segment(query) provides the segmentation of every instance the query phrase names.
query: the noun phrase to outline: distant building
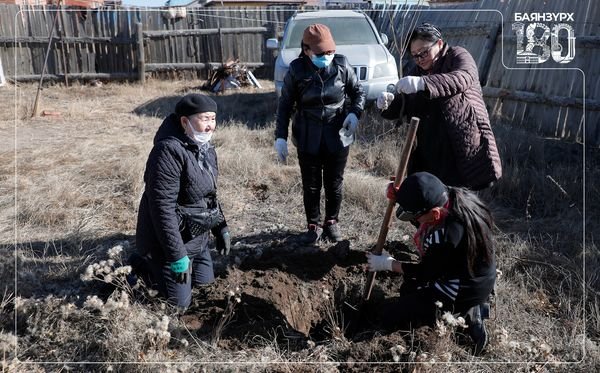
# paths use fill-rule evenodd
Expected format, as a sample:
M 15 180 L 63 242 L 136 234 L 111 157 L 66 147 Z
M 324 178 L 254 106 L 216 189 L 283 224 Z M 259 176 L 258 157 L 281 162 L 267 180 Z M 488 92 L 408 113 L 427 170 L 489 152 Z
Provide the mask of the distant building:
M 47 0 L 0 0 L 0 4 L 6 4 L 25 5 L 45 5 L 47 4 Z
M 168 0 L 164 3 L 166 7 L 186 7 L 190 6 L 213 7 L 229 6 L 236 7 L 259 6 L 280 5 L 303 6 L 318 6 L 322 7 L 329 6 L 346 6 L 367 5 L 373 2 L 370 0 L 291 0 L 192 0 Z M 417 1 L 415 0 L 407 0 L 410 1 Z M 405 0 L 400 0 L 404 2 Z
M 70 6 L 84 8 L 96 8 L 101 7 L 107 5 L 113 6 L 117 6 L 121 5 L 122 1 L 87 0 L 60 0 L 60 6 Z M 57 5 L 59 2 L 58 0 L 0 0 L 0 4 L 30 5 Z
M 208 7 L 215 6 L 227 6 L 240 7 L 255 6 L 278 5 L 305 5 L 308 1 L 296 0 L 209 0 L 204 2 L 204 6 Z
M 196 5 L 202 5 L 197 3 L 203 3 L 206 1 L 200 1 L 180 0 L 168 0 L 165 2 L 165 6 L 170 7 L 182 7 Z
M 430 7 L 434 8 L 439 7 L 451 5 L 459 5 L 467 3 L 476 3 L 480 0 L 428 0 L 427 2 L 429 3 Z
M 164 4 L 168 7 L 175 7 L 198 6 L 206 7 L 221 6 L 241 7 L 254 6 L 281 5 L 293 5 L 295 6 L 312 5 L 316 6 L 325 5 L 325 0 L 197 0 L 193 1 L 185 0 L 169 0 Z
M 84 8 L 98 8 L 103 6 L 105 2 L 103 1 L 105 0 L 95 0 L 91 1 L 87 0 L 61 0 L 60 4 L 64 6 L 70 6 Z M 58 0 L 49 0 L 47 4 L 58 4 L 59 2 Z

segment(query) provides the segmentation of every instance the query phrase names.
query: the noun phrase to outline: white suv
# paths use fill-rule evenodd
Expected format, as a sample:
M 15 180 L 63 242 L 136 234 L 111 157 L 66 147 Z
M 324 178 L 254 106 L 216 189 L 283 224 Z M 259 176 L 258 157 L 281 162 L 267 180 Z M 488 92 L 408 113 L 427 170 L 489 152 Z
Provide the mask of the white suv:
M 365 91 L 367 100 L 375 100 L 380 92 L 388 89 L 398 81 L 397 65 L 395 59 L 386 47 L 388 40 L 386 35 L 377 31 L 371 19 L 365 14 L 361 12 L 348 10 L 326 10 L 321 11 L 298 13 L 291 17 L 286 23 L 281 45 L 276 38 L 267 40 L 267 48 L 272 49 L 280 48 L 275 64 L 274 78 L 277 95 L 280 95 L 285 75 L 288 71 L 290 62 L 299 56 L 301 50 L 300 46 L 304 29 L 311 24 L 318 23 L 327 25 L 331 30 L 336 46 L 336 53 L 345 55 L 352 66 Z

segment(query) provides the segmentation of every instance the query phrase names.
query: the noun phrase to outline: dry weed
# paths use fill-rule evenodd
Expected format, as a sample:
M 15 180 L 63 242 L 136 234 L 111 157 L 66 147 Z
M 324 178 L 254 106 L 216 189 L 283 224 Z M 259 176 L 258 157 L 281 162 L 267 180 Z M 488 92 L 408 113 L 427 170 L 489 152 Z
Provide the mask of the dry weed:
M 597 339 L 600 321 L 597 296 L 599 277 L 595 267 L 599 260 L 594 242 L 597 230 L 600 188 L 590 181 L 600 175 L 596 163 L 588 164 L 587 220 L 583 221 L 582 165 L 579 146 L 540 139 L 518 129 L 494 126 L 504 163 L 504 178 L 482 196 L 494 207 L 501 232 L 496 237 L 499 267 L 503 273 L 498 283 L 495 317 L 487 323 L 494 337 L 484 357 L 472 358 L 446 334 L 440 337 L 433 329 L 413 344 L 374 336 L 373 341 L 336 343 L 336 327 L 343 330 L 343 322 L 335 317 L 335 305 L 331 304 L 332 341 L 294 350 L 285 344 L 276 331 L 272 338 L 246 336 L 253 348 L 242 351 L 231 351 L 211 345 L 183 328 L 174 310 L 159 301 L 143 302 L 120 290 L 112 296 L 99 286 L 83 286 L 78 276 L 119 239 L 132 242 L 145 162 L 156 130 L 179 96 L 194 89 L 202 82 L 178 81 L 149 81 L 145 87 L 134 84 L 46 88 L 41 108 L 61 111 L 60 118 L 29 118 L 33 85 L 22 84 L 16 91 L 17 112 L 0 112 L 0 209 L 1 277 L 5 284 L 11 284 L 18 269 L 18 289 L 14 289 L 18 325 L 19 361 L 106 361 L 105 365 L 93 367 L 125 371 L 270 370 L 294 371 L 290 364 L 305 361 L 325 363 L 308 368 L 342 370 L 334 361 L 360 358 L 410 365 L 386 365 L 380 371 L 411 370 L 496 372 L 562 370 L 561 366 L 534 362 L 542 358 L 549 362 L 579 360 L 584 345 L 589 356 L 582 365 L 568 367 L 575 371 L 593 371 L 600 363 Z M 273 89 L 272 84 L 253 98 L 250 90 L 219 95 L 219 126 L 214 137 L 220 164 L 219 195 L 233 232 L 241 237 L 279 227 L 304 228 L 300 175 L 294 146 L 286 164 L 277 163 L 273 145 L 274 102 L 259 95 Z M 375 242 L 385 204 L 384 192 L 388 177 L 395 172 L 405 128 L 394 129 L 394 123 L 379 119 L 377 111 L 368 111 L 362 120 L 357 143 L 352 148 L 347 170 L 340 224 L 355 248 L 364 249 Z M 5 352 L 2 370 L 46 370 L 44 365 L 29 364 L 25 368 Z M 13 324 L 3 321 L 1 338 L 3 351 L 11 351 Z M 171 365 L 164 362 L 227 361 L 241 365 Z M 492 369 L 481 364 L 491 361 L 530 361 L 528 366 L 495 365 Z M 408 224 L 390 230 L 390 239 L 415 232 Z M 9 308 L 11 287 L 6 287 L 2 310 Z M 586 249 L 587 278 L 583 279 L 582 249 Z M 114 277 L 104 272 L 97 278 L 114 285 Z M 586 248 L 581 243 L 583 223 L 588 227 Z M 124 361 L 160 363 L 136 366 L 118 363 Z M 589 311 L 587 329 L 583 330 L 583 307 Z M 588 303 L 583 304 L 583 283 L 587 284 Z M 370 367 L 356 363 L 350 370 L 359 371 Z M 111 300 L 111 312 L 97 310 Z M 14 269 L 14 249 L 19 261 Z
M 235 314 L 235 310 L 237 305 L 241 302 L 242 293 L 240 287 L 235 285 L 235 290 L 229 290 L 226 299 L 226 307 L 221 316 L 218 320 L 213 331 L 212 339 L 211 343 L 213 346 L 217 346 L 224 330 L 228 327 L 232 320 Z

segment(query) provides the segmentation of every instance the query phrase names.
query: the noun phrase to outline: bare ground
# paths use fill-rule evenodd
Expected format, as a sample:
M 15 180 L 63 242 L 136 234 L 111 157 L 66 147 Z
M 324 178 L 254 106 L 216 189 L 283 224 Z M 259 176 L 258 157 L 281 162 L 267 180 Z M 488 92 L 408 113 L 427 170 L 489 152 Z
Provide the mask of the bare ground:
M 125 85 L 50 87 L 43 90 L 42 110 L 58 111 L 61 115 L 29 118 L 36 87 L 27 85 L 0 90 L 2 101 L 16 104 L 0 114 L 0 206 L 1 280 L 6 284 L 1 306 L 3 370 L 30 371 L 90 370 L 147 371 L 197 371 L 201 369 L 231 371 L 514 371 L 594 371 L 599 365 L 598 343 L 600 320 L 595 227 L 588 228 L 586 247 L 582 247 L 582 226 L 598 217 L 598 186 L 589 182 L 587 206 L 583 206 L 581 146 L 541 139 L 500 124 L 495 126 L 505 165 L 505 178 L 484 196 L 495 209 L 499 227 L 497 238 L 500 275 L 496 303 L 488 325 L 492 339 L 485 355 L 472 357 L 458 329 L 420 329 L 413 333 L 385 331 L 380 308 L 398 294 L 401 276 L 378 275 L 372 299 L 364 305 L 361 298 L 365 280 L 364 253 L 375 243 L 385 203 L 383 193 L 387 176 L 394 173 L 402 133 L 370 112 L 362 122 L 358 145 L 353 146 L 347 171 L 341 224 L 346 241 L 306 248 L 295 241 L 304 224 L 299 173 L 293 147 L 288 164 L 277 164 L 272 146 L 275 97 L 269 81 L 263 91 L 245 90 L 215 97 L 219 105 L 219 128 L 215 137 L 221 172 L 219 194 L 235 238 L 233 254 L 225 259 L 214 254 L 217 279 L 214 285 L 194 290 L 194 303 L 183 316 L 142 288 L 133 290 L 118 281 L 80 281 L 87 266 L 107 259 L 107 250 L 119 244 L 124 248 L 120 261 L 135 249 L 134 229 L 144 166 L 155 130 L 183 93 L 197 90 L 201 82 L 150 82 L 147 86 Z M 388 249 L 398 256 L 411 257 L 410 226 L 399 225 L 390 231 Z M 588 180 L 598 176 L 598 155 L 591 150 L 586 165 Z M 85 301 L 95 295 L 104 303 L 97 309 Z M 125 288 L 128 300 L 116 296 Z

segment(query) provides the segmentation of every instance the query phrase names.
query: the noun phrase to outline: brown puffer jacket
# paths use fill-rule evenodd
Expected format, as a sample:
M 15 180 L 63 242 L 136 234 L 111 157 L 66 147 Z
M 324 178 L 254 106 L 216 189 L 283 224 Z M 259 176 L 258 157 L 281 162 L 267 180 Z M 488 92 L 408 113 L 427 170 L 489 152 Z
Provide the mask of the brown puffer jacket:
M 417 147 L 408 172 L 428 171 L 434 174 L 447 184 L 478 189 L 484 188 L 496 181 L 502 176 L 501 162 L 485 105 L 479 80 L 477 67 L 474 60 L 468 51 L 461 47 L 450 47 L 445 44 L 440 56 L 428 74 L 417 66 L 406 75 L 423 76 L 426 91 L 411 95 L 406 95 L 405 111 L 408 116 L 418 116 L 421 120 L 417 136 Z M 394 120 L 398 117 L 402 102 L 399 94 L 388 109 L 381 114 L 386 118 Z

